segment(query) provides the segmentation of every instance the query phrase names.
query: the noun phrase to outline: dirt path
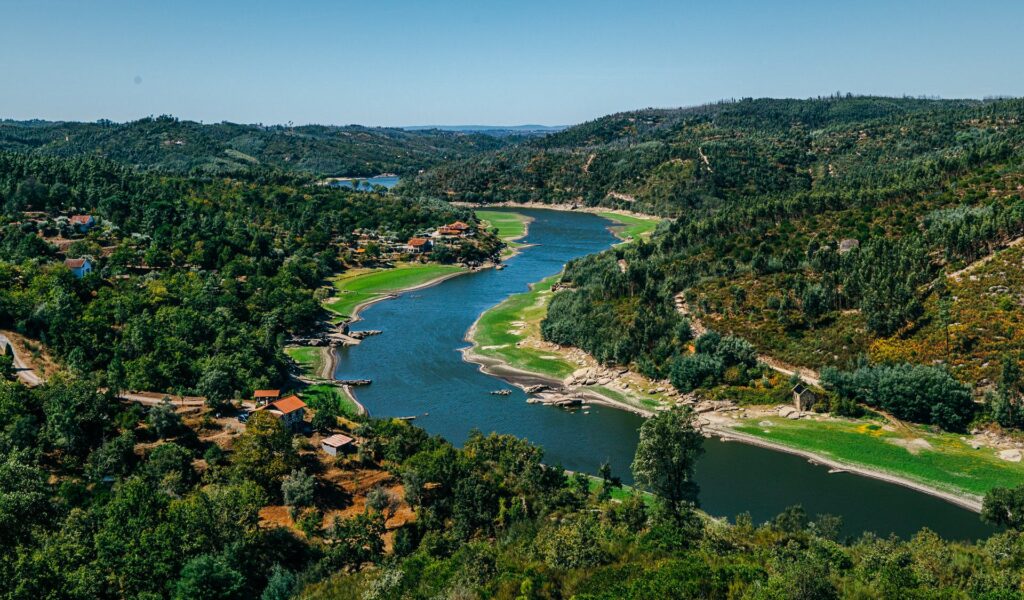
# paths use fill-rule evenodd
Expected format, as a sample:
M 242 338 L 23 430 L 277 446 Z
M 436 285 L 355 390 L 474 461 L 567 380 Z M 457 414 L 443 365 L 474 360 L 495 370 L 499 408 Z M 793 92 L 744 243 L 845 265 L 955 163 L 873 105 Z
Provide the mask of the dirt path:
M 999 249 L 957 271 L 948 274 L 947 277 L 958 282 L 966 275 L 991 261 L 1001 251 L 1020 245 L 1024 242 L 1024 235 L 1011 241 L 1002 248 Z
M 805 382 L 817 387 L 821 386 L 819 373 L 812 369 L 790 365 L 782 361 L 767 355 L 759 355 L 758 360 L 773 370 L 788 376 L 796 374 Z M 674 302 L 677 312 L 689 319 L 694 337 L 699 337 L 708 331 L 701 321 L 689 310 L 684 294 L 680 292 L 674 298 Z
M 770 368 L 785 375 L 791 376 L 795 374 L 799 376 L 803 381 L 817 387 L 821 387 L 820 377 L 818 372 L 808 368 L 794 366 L 766 355 L 759 355 L 758 360 Z
M 0 351 L 4 351 L 8 347 L 11 349 L 13 357 L 13 363 L 18 379 L 27 386 L 33 387 L 43 384 L 43 379 L 33 368 L 30 361 L 27 358 L 20 339 L 13 334 L 9 337 L 7 333 L 0 333 Z

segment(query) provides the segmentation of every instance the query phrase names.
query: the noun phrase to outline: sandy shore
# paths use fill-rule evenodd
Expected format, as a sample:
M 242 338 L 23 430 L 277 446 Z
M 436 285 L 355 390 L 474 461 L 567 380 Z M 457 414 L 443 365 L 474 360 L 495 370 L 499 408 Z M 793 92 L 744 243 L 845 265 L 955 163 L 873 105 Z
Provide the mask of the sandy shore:
M 977 496 L 940 489 L 891 473 L 833 459 L 808 451 L 795 448 L 736 431 L 725 423 L 713 421 L 715 413 L 705 413 L 697 416 L 702 420 L 701 430 L 725 441 L 734 441 L 803 457 L 810 462 L 836 470 L 880 480 L 905 487 L 946 501 L 973 512 L 981 512 L 982 499 Z M 475 353 L 474 340 L 478 319 L 466 334 L 466 339 L 471 345 L 460 350 L 465 361 L 479 365 L 481 372 L 498 377 L 524 390 L 530 386 L 540 384 L 551 386 L 556 391 L 564 388 L 562 381 L 552 377 L 527 371 L 511 366 L 499 359 Z M 611 399 L 586 389 L 578 389 L 571 392 L 575 396 L 583 397 L 593 403 L 637 414 L 646 418 L 653 416 L 654 412 Z
M 464 340 L 471 345 L 459 349 L 465 362 L 478 365 L 481 372 L 501 379 L 524 390 L 535 385 L 547 385 L 557 392 L 560 390 L 578 397 L 585 398 L 592 403 L 634 413 L 647 418 L 653 416 L 654 412 L 627 403 L 621 402 L 587 389 L 582 389 L 565 390 L 561 380 L 551 376 L 535 373 L 514 367 L 499 359 L 479 354 L 475 351 L 476 346 L 475 335 L 478 324 L 483 315 L 481 314 L 466 333 Z
M 394 298 L 401 294 L 431 287 L 439 284 L 449 279 L 470 273 L 475 271 L 467 268 L 456 272 L 445 274 L 421 284 L 397 290 L 391 293 L 380 296 L 355 305 L 348 320 L 349 324 L 357 322 L 362 319 L 358 314 L 367 307 L 379 302 Z M 490 264 L 479 268 L 491 268 Z
M 647 219 L 666 219 L 666 218 L 624 209 L 582 206 L 567 204 L 553 204 L 534 202 L 511 202 L 487 203 L 451 202 L 450 204 L 461 207 L 486 209 L 493 208 L 508 208 L 541 209 L 576 212 L 593 213 L 611 213 Z

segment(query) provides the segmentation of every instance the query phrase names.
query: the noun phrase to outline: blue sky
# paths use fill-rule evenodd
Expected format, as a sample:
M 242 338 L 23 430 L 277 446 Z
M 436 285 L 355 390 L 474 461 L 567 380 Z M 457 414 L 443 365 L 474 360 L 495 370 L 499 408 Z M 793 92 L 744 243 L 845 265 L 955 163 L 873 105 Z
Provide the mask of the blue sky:
M 245 1 L 0 0 L 0 118 L 101 119 L 127 120 L 160 113 L 207 121 L 392 125 L 439 124 L 571 124 L 617 111 L 652 106 L 682 106 L 735 97 L 808 97 L 836 92 L 963 97 L 1024 94 L 1024 48 L 1019 29 L 1024 20 L 1024 0 L 926 1 L 683 1 L 635 0 L 630 2 L 535 0 Z

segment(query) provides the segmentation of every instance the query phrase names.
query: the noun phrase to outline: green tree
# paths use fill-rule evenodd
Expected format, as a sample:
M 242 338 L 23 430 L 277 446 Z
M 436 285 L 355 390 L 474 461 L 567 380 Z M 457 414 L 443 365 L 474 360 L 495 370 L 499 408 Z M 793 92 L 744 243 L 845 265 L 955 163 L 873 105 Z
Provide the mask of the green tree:
M 264 411 L 256 411 L 248 420 L 245 432 L 237 438 L 231 458 L 235 476 L 239 479 L 249 479 L 259 484 L 265 491 L 276 493 L 280 490 L 279 481 L 296 465 L 296 457 L 291 441 L 291 435 L 278 419 Z
M 699 488 L 693 477 L 697 461 L 703 452 L 703 436 L 694 428 L 692 412 L 687 408 L 674 408 L 647 419 L 641 427 L 639 440 L 632 466 L 634 477 L 639 484 L 647 487 L 659 497 L 672 517 L 681 522 L 688 513 L 691 507 L 697 503 Z
M 267 585 L 261 595 L 259 600 L 288 600 L 297 586 L 297 578 L 293 573 L 277 564 L 275 564 L 272 569 Z
M 1000 487 L 992 488 L 984 497 L 981 516 L 983 520 L 998 526 L 1005 527 L 1017 531 L 1024 531 L 1024 483 L 1014 488 L 1004 488 Z
M 243 597 L 245 581 L 241 573 L 234 569 L 222 556 L 201 555 L 188 562 L 181 571 L 181 575 L 175 586 L 174 599 L 179 600 L 229 600 Z
M 98 481 L 108 477 L 121 477 L 130 473 L 137 462 L 137 457 L 134 452 L 136 440 L 134 433 L 130 431 L 125 431 L 116 437 L 106 442 L 89 456 L 87 470 L 91 478 Z
M 177 413 L 173 405 L 168 397 L 164 397 L 159 404 L 151 409 L 148 416 L 148 422 L 158 436 L 162 438 L 172 437 L 182 431 L 183 426 L 181 418 Z
M 13 355 L 9 352 L 4 354 L 0 354 L 0 380 L 15 381 L 17 377 L 13 360 Z
M 302 470 L 294 470 L 282 480 L 281 489 L 285 505 L 296 507 L 306 507 L 312 505 L 314 499 L 315 485 L 315 480 L 313 476 L 306 473 L 304 469 Z
M 47 483 L 47 474 L 40 468 L 28 462 L 25 453 L 12 452 L 5 455 L 0 463 L 0 539 L 5 540 L 0 546 L 0 557 L 14 552 L 19 544 L 30 540 L 34 528 L 47 522 L 53 515 L 53 505 L 50 501 L 49 487 Z

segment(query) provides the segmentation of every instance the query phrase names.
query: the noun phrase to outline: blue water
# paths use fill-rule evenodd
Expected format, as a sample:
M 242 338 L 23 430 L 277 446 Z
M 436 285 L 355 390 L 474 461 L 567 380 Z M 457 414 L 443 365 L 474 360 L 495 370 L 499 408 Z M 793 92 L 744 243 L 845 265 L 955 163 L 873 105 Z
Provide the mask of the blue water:
M 642 418 L 622 411 L 595 406 L 586 414 L 526 402 L 525 393 L 463 361 L 458 349 L 465 346 L 464 335 L 480 313 L 512 294 L 527 290 L 530 284 L 560 271 L 568 260 L 602 250 L 615 242 L 606 220 L 591 214 L 537 210 L 520 211 L 534 218 L 526 242 L 538 245 L 525 249 L 501 271 L 491 269 L 456 277 L 431 288 L 410 292 L 364 309 L 356 329 L 381 329 L 384 334 L 365 339 L 359 346 L 338 349 L 337 378 L 372 378 L 372 385 L 357 389 L 357 396 L 373 416 L 416 416 L 415 424 L 460 445 L 471 431 L 509 433 L 526 439 L 545 448 L 545 462 L 595 474 L 602 461 L 610 460 L 614 473 L 631 482 L 629 468 L 635 449 Z M 847 536 L 866 531 L 907 536 L 926 526 L 947 537 L 963 539 L 986 536 L 991 530 L 979 522 L 977 515 L 930 496 L 884 482 L 843 473 L 833 474 L 798 457 L 747 445 L 710 439 L 698 468 L 702 507 L 713 515 L 732 517 L 748 510 L 757 523 L 766 521 L 790 505 L 801 504 L 809 514 L 830 513 L 843 516 Z M 491 390 L 512 388 L 511 396 L 491 396 Z
M 356 181 L 358 181 L 358 190 L 363 191 L 372 191 L 377 185 L 390 189 L 397 185 L 400 179 L 398 176 L 376 176 L 363 179 L 334 181 L 330 184 L 335 187 L 344 187 L 352 189 Z

